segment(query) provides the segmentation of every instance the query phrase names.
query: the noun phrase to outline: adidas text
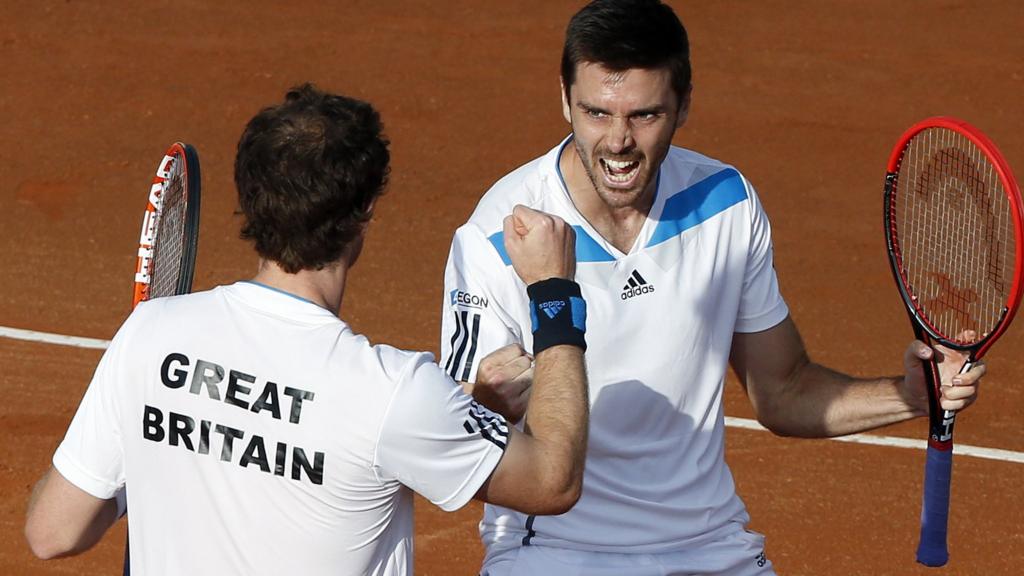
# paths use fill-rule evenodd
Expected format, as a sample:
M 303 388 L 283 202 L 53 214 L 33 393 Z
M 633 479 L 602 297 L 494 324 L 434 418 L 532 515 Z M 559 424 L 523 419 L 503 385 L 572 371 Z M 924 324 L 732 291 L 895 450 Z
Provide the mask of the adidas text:
M 632 287 L 625 291 L 621 295 L 621 299 L 626 300 L 643 294 L 652 293 L 655 291 L 655 287 L 649 284 L 640 286 L 634 288 Z

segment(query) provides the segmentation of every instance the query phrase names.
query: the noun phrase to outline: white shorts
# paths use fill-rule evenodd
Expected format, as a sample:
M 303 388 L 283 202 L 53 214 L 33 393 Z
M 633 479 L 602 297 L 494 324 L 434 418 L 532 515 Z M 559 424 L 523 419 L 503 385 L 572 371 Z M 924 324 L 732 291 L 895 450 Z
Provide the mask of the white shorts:
M 680 552 L 653 554 L 629 554 L 585 551 L 534 545 L 518 547 L 490 555 L 485 560 L 479 576 L 698 576 L 775 576 L 774 568 L 764 553 L 764 537 L 760 534 L 739 528 L 735 531 L 703 545 L 697 549 Z

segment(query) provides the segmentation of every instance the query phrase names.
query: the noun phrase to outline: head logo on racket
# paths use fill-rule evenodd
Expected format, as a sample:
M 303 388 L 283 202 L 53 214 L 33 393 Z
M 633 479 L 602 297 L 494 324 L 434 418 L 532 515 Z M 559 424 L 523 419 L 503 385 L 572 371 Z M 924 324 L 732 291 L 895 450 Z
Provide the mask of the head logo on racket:
M 142 301 L 157 297 L 187 293 L 191 290 L 198 237 L 200 196 L 200 171 L 198 155 L 193 147 L 187 144 L 175 143 L 167 151 L 157 169 L 151 185 L 140 234 L 134 283 L 133 307 Z

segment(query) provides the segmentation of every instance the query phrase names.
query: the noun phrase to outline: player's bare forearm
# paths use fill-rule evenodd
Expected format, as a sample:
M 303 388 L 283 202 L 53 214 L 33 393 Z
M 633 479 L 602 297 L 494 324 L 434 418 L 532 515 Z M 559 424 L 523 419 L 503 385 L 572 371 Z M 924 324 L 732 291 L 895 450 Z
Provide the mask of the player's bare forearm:
M 932 351 L 918 341 L 909 346 L 904 355 L 905 375 L 895 377 L 855 378 L 810 361 L 798 332 L 790 318 L 776 326 L 760 333 L 734 335 L 731 363 L 745 388 L 761 423 L 778 435 L 806 437 L 831 437 L 870 430 L 927 414 L 927 395 L 924 389 L 922 366 Z M 949 409 L 961 409 L 974 400 L 978 380 L 985 371 L 982 365 L 963 375 L 955 375 L 961 358 L 949 354 L 942 357 L 943 406 Z
M 38 558 L 47 559 L 69 556 L 84 552 L 99 542 L 103 535 L 117 520 L 117 506 L 114 500 L 102 500 L 90 495 L 71 484 L 52 467 L 36 484 L 30 497 L 25 528 L 25 535 L 31 549 Z
M 776 385 L 778 391 L 760 395 L 757 407 L 759 421 L 778 435 L 815 438 L 838 436 L 861 432 L 893 424 L 927 414 L 901 393 L 901 377 L 886 377 L 865 379 L 852 377 L 816 363 L 806 362 L 794 374 L 791 381 L 782 386 Z
M 512 428 L 508 446 L 496 470 L 477 496 L 484 501 L 512 508 L 528 514 L 548 515 L 565 513 L 578 500 L 581 490 L 588 429 L 589 404 L 583 351 L 576 346 L 560 345 L 546 349 L 537 355 L 532 396 L 526 418 L 526 434 Z M 531 482 L 524 482 L 522 478 L 530 478 Z
M 553 484 L 562 487 L 561 491 L 576 501 L 581 488 L 588 433 L 589 399 L 583 351 L 576 346 L 562 345 L 546 349 L 537 356 L 535 371 L 535 381 L 532 397 L 526 412 L 526 429 L 542 446 L 542 450 L 549 455 L 552 463 L 549 467 Z

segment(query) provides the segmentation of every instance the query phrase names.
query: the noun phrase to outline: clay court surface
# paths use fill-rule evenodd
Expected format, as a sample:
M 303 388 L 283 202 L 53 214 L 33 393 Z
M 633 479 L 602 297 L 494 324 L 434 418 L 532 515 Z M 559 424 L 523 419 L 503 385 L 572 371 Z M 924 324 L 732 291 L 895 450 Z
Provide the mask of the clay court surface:
M 443 268 L 451 235 L 494 179 L 549 149 L 567 133 L 558 101 L 557 65 L 564 27 L 578 2 L 481 2 L 474 0 L 220 3 L 185 0 L 175 3 L 44 1 L 5 1 L 0 26 L 0 275 L 0 326 L 109 340 L 129 311 L 135 244 L 149 180 L 161 153 L 174 140 L 190 141 L 201 153 L 204 189 L 196 290 L 250 276 L 256 261 L 237 233 L 232 180 L 233 147 L 247 118 L 301 81 L 371 101 L 380 109 L 392 142 L 393 174 L 348 290 L 342 316 L 374 341 L 437 351 Z M 690 30 L 695 76 L 694 107 L 676 142 L 733 163 L 754 182 L 773 221 L 779 282 L 814 359 L 861 376 L 898 372 L 911 333 L 889 273 L 881 230 L 881 183 L 889 149 L 903 129 L 922 117 L 943 114 L 961 117 L 985 130 L 1024 177 L 1024 35 L 1024 5 L 1014 1 L 673 2 Z M 1024 464 L 968 457 L 956 459 L 950 533 L 951 563 L 933 571 L 914 564 L 924 456 L 920 450 L 777 438 L 765 432 L 729 428 L 727 456 L 757 529 L 768 536 L 767 553 L 782 575 L 922 574 L 1009 575 L 1024 571 L 1024 507 L 1019 496 Z M 77 558 L 44 563 L 31 556 L 21 534 L 26 499 L 62 436 L 102 352 L 0 337 L 0 574 L 120 574 L 123 523 L 94 550 Z M 1024 452 L 1020 423 L 1024 408 L 1024 321 L 1019 321 L 989 354 L 990 371 L 980 401 L 957 422 L 958 443 Z M 417 575 L 475 575 L 482 554 L 474 528 L 481 508 L 474 504 L 453 515 L 423 504 L 417 511 Z M 729 381 L 727 415 L 749 419 L 753 414 L 738 384 Z M 876 433 L 921 440 L 924 420 Z

